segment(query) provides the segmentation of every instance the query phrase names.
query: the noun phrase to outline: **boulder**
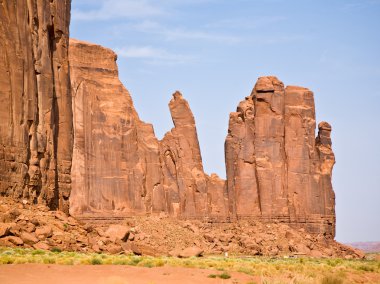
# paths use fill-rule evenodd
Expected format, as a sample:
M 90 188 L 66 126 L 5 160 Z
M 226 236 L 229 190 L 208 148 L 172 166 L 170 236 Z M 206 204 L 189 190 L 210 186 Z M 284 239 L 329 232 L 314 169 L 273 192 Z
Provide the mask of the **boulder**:
M 113 240 L 116 240 L 127 241 L 129 236 L 130 230 L 129 232 L 129 227 L 122 225 L 110 225 L 106 231 L 105 232 L 105 236 Z
M 39 242 L 35 244 L 34 243 L 33 248 L 43 250 L 50 250 L 50 246 L 46 243 L 44 242 Z
M 174 257 L 179 257 L 182 251 L 181 249 L 177 248 L 174 249 L 169 252 L 169 256 Z
M 117 254 L 123 251 L 123 249 L 120 245 L 112 244 L 108 244 L 106 247 L 107 252 L 109 252 L 111 254 Z
M 0 238 L 5 236 L 9 235 L 11 227 L 12 227 L 12 223 L 0 223 Z
M 35 230 L 35 235 L 40 239 L 45 239 L 51 237 L 53 233 L 51 226 L 47 225 L 39 227 Z
M 7 235 L 6 240 L 15 245 L 23 245 L 24 242 L 23 241 L 21 238 L 14 236 L 8 236 Z
M 151 246 L 143 244 L 138 244 L 133 242 L 132 244 L 131 242 L 130 248 L 133 253 L 137 255 L 150 256 L 158 256 L 162 255 L 162 252 Z
M 203 252 L 203 250 L 198 247 L 192 246 L 193 247 L 188 247 L 183 250 L 182 250 L 178 256 L 181 258 L 198 257 L 202 256 Z
M 39 240 L 38 237 L 37 239 L 34 233 L 22 232 L 24 233 L 21 233 L 20 237 L 24 243 L 29 244 L 27 245 L 32 245 L 40 241 Z

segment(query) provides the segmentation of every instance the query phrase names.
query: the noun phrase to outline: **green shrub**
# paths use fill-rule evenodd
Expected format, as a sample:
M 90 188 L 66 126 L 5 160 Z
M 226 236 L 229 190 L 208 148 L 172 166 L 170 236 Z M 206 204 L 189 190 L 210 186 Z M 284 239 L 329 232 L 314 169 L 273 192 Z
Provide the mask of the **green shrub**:
M 37 249 L 37 250 L 32 251 L 31 254 L 34 255 L 44 255 L 45 253 L 45 251 Z
M 43 261 L 44 264 L 55 264 L 55 259 L 50 257 L 46 258 L 44 258 Z
M 62 252 L 62 250 L 60 248 L 54 247 L 51 249 L 51 252 L 58 253 Z
M 326 276 L 323 278 L 321 283 L 324 284 L 342 284 L 343 282 L 343 280 L 342 279 L 331 275 L 332 276 Z
M 128 264 L 134 266 L 135 266 L 140 262 L 142 261 L 142 258 L 140 257 L 133 256 L 129 262 Z
M 229 279 L 232 277 L 227 273 L 225 272 L 221 274 L 220 273 L 219 278 L 224 279 Z
M 224 272 L 223 273 L 218 275 L 219 274 L 212 274 L 208 275 L 208 278 L 218 278 L 216 277 L 223 279 L 230 279 L 231 277 L 228 273 Z
M 360 266 L 356 269 L 368 272 L 374 272 L 375 269 L 372 267 L 366 265 L 362 265 Z
M 100 259 L 98 258 L 92 258 L 91 260 L 91 264 L 94 265 L 100 265 L 104 262 Z

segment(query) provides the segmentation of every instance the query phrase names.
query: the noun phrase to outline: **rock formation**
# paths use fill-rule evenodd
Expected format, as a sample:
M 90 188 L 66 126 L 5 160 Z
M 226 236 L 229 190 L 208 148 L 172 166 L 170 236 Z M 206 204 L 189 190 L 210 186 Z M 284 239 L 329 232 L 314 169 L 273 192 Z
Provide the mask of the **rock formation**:
M 172 118 L 175 127 L 169 132 L 164 137 L 160 142 L 160 152 L 162 164 L 162 172 L 164 188 L 168 195 L 169 207 L 169 213 L 175 216 L 179 216 L 187 218 L 196 218 L 216 216 L 224 211 L 224 181 L 220 180 L 215 174 L 211 178 L 204 173 L 194 117 L 187 102 L 178 91 L 173 94 L 173 97 L 169 104 Z M 208 188 L 213 188 L 209 192 Z
M 152 125 L 146 124 L 140 120 L 134 107 L 130 95 L 119 80 L 115 53 L 109 49 L 100 46 L 71 39 L 69 56 L 70 62 L 71 85 L 74 122 L 74 142 L 72 176 L 72 193 L 70 199 L 70 213 L 74 215 L 120 215 L 146 213 L 154 211 L 165 211 L 165 198 L 161 182 L 161 174 L 158 141 L 154 135 Z
M 256 84 L 251 95 L 239 104 L 236 112 L 230 114 L 229 128 L 225 145 L 227 176 L 227 186 L 229 201 L 229 211 L 232 218 L 252 218 L 264 221 L 279 221 L 302 227 L 313 233 L 324 233 L 334 236 L 335 232 L 335 213 L 334 208 L 335 200 L 331 182 L 332 168 L 335 162 L 334 155 L 331 149 L 331 126 L 325 122 L 319 123 L 319 134 L 315 139 L 315 113 L 313 93 L 305 88 L 290 86 L 286 87 L 275 77 L 261 77 Z
M 122 218 L 129 216 L 159 214 L 186 219 L 196 219 L 216 221 L 236 221 L 247 218 L 251 221 L 280 222 L 303 228 L 310 232 L 335 236 L 335 199 L 331 181 L 332 169 L 335 161 L 331 146 L 331 126 L 325 122 L 319 123 L 319 135 L 315 138 L 315 111 L 313 93 L 305 88 L 291 86 L 285 87 L 276 77 L 263 77 L 258 80 L 251 95 L 239 104 L 236 112 L 231 113 L 225 147 L 227 182 L 213 174 L 209 176 L 204 173 L 194 117 L 187 102 L 179 92 L 175 92 L 169 106 L 174 126 L 160 142 L 155 136 L 152 125 L 141 121 L 135 109 L 130 95 L 119 80 L 115 52 L 101 46 L 75 40 L 69 40 L 70 0 L 0 1 L 0 101 L 3 105 L 0 114 L 0 195 L 46 205 L 51 209 L 59 209 L 81 218 Z
M 37 203 L 46 203 L 51 209 L 58 208 L 68 212 L 68 199 L 70 192 L 70 175 L 72 155 L 72 116 L 68 60 L 68 46 L 70 11 L 70 1 L 52 0 L 31 1 L 21 0 L 19 1 L 0 1 L 0 101 L 2 106 L 0 110 L 0 195 L 6 195 L 18 198 L 23 197 Z
M 187 102 L 179 92 L 174 93 L 169 105 L 175 127 L 160 141 L 155 137 L 152 125 L 141 122 L 135 109 L 130 95 L 119 80 L 115 53 L 109 49 L 93 44 L 70 39 L 70 53 L 69 51 L 73 111 L 74 119 L 74 144 L 72 174 L 72 193 L 70 199 L 70 213 L 76 216 L 127 216 L 163 212 L 180 217 L 204 217 L 213 210 L 217 216 L 222 209 L 218 208 L 217 202 L 224 204 L 223 193 L 224 183 L 215 176 L 211 178 L 204 174 L 194 118 Z M 208 196 L 207 192 L 207 184 L 214 188 Z M 211 199 L 216 200 L 215 204 L 208 205 Z

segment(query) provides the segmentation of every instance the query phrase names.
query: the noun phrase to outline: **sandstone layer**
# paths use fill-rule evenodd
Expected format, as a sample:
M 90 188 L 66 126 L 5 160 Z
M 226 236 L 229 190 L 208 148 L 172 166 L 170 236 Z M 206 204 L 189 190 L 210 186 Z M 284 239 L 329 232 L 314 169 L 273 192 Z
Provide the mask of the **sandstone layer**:
M 70 175 L 72 155 L 72 115 L 68 59 L 68 47 L 70 12 L 70 1 L 52 0 L 22 0 L 18 1 L 0 1 L 0 166 L 0 195 L 5 195 L 17 198 L 25 198 L 37 203 L 47 204 L 52 209 L 57 208 L 68 212 L 68 200 L 70 193 Z
M 74 215 L 98 214 L 105 215 L 136 214 L 154 211 L 165 211 L 165 198 L 161 182 L 161 174 L 159 158 L 159 146 L 151 125 L 141 121 L 135 109 L 130 95 L 119 80 L 115 53 L 109 49 L 100 46 L 71 39 L 69 56 L 70 60 L 71 85 L 74 122 L 74 142 L 72 176 L 72 193 L 70 199 L 70 213 Z
M 264 221 L 279 221 L 306 228 L 310 232 L 335 236 L 335 199 L 331 183 L 332 170 L 335 160 L 331 147 L 331 126 L 325 122 L 320 122 L 318 135 L 315 139 L 315 110 L 313 94 L 310 90 L 301 87 L 289 86 L 285 88 L 282 82 L 275 77 L 261 77 L 257 82 L 250 96 L 245 98 L 239 105 L 236 112 L 230 114 L 229 128 L 225 145 L 227 176 L 227 184 L 229 200 L 229 211 L 232 218 L 252 218 Z

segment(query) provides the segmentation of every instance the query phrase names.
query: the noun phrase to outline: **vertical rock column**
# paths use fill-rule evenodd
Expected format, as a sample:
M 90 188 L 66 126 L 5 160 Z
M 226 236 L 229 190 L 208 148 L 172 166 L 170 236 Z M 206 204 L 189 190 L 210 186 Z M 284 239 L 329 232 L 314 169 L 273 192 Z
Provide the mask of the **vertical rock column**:
M 70 12 L 70 1 L 47 0 L 33 1 L 21 1 L 0 1 L 0 101 L 2 105 L 0 113 L 0 194 L 21 198 L 29 198 L 32 202 L 46 204 L 52 209 L 58 208 L 67 212 L 71 181 L 70 175 L 72 148 L 72 115 L 68 63 L 68 47 Z
M 261 216 L 261 208 L 257 175 L 254 139 L 255 135 L 254 115 L 255 107 L 252 97 L 246 97 L 244 101 L 240 102 L 236 112 L 230 113 L 228 133 L 225 143 L 225 155 L 227 179 L 227 184 L 228 200 L 230 217 L 233 219 L 239 216 L 250 216 L 254 215 Z
M 332 185 L 332 172 L 335 161 L 335 157 L 332 150 L 331 131 L 332 129 L 330 124 L 326 122 L 321 122 L 318 126 L 318 135 L 316 139 L 316 156 L 317 164 L 316 171 L 317 183 L 319 195 L 319 206 L 316 213 L 325 217 L 324 223 L 322 227 L 328 235 L 335 236 L 335 226 L 336 222 L 335 211 L 335 194 Z M 317 227 L 315 231 L 322 230 Z
M 237 111 L 230 114 L 229 129 L 225 144 L 229 213 L 236 218 L 251 218 L 266 221 L 276 220 L 288 223 L 296 227 L 302 227 L 313 233 L 323 233 L 334 237 L 335 231 L 335 200 L 331 182 L 332 170 L 335 160 L 331 147 L 331 141 L 330 137 L 331 127 L 326 121 L 319 124 L 319 135 L 315 139 L 315 110 L 313 93 L 306 88 L 291 86 L 285 87 L 276 77 L 260 77 L 253 90 L 252 94 L 239 104 Z
M 291 221 L 297 223 L 302 222 L 306 222 L 307 215 L 311 213 L 313 206 L 316 206 L 316 195 L 312 189 L 312 184 L 313 172 L 312 163 L 315 153 L 315 113 L 313 92 L 305 88 L 292 86 L 287 86 L 285 93 L 285 147 L 286 155 L 289 208 Z
M 288 216 L 287 197 L 286 167 L 285 160 L 285 143 L 284 139 L 285 133 L 284 113 L 285 99 L 284 84 L 275 77 L 260 77 L 254 88 L 252 95 L 255 104 L 254 121 L 255 134 L 254 137 L 254 143 L 256 163 L 257 181 L 259 192 L 261 214 L 264 219 L 278 218 L 282 216 Z
M 173 97 L 169 104 L 172 119 L 175 127 L 170 132 L 166 133 L 164 137 L 160 142 L 160 148 L 163 174 L 164 186 L 165 190 L 168 194 L 168 207 L 170 214 L 177 216 L 188 217 L 203 216 L 207 216 L 207 182 L 206 175 L 204 174 L 194 117 L 187 102 L 178 91 L 173 94 Z

